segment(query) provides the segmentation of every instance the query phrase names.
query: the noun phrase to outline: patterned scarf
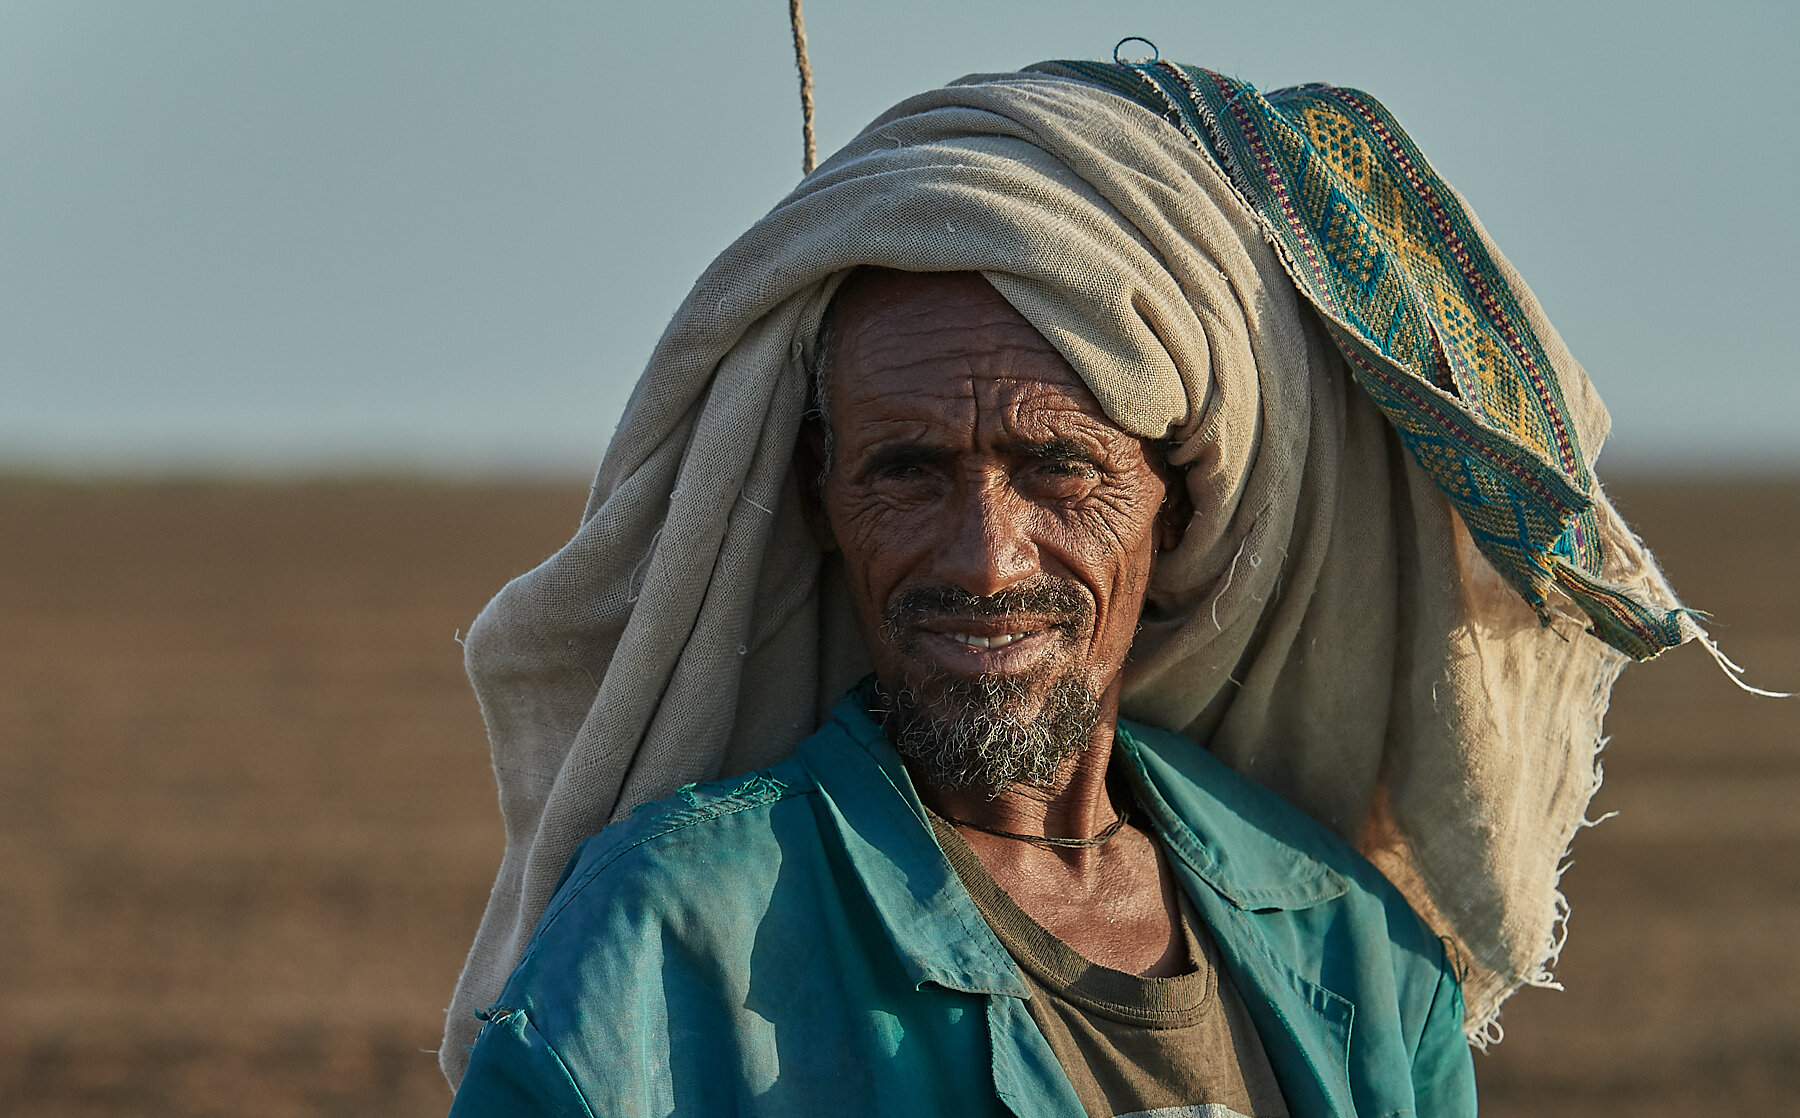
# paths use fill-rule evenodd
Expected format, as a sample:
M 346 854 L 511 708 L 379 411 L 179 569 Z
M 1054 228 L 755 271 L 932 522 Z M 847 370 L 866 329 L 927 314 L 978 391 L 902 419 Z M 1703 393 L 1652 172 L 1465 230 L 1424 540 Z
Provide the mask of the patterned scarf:
M 1604 578 L 1605 553 L 1596 521 L 1596 483 L 1545 349 L 1459 195 L 1440 179 L 1395 120 L 1374 99 L 1359 91 L 1317 83 L 1263 94 L 1248 84 L 1205 69 L 1160 61 L 1142 63 L 1065 61 L 1046 65 L 1121 93 L 1163 117 L 1212 157 L 1260 220 L 1298 289 L 1325 321 L 1330 337 L 1416 461 L 1449 499 L 1484 556 L 1548 625 L 1550 596 L 1558 590 L 1582 609 L 1595 636 L 1639 661 L 1700 635 L 1687 609 L 1665 607 L 1641 592 Z

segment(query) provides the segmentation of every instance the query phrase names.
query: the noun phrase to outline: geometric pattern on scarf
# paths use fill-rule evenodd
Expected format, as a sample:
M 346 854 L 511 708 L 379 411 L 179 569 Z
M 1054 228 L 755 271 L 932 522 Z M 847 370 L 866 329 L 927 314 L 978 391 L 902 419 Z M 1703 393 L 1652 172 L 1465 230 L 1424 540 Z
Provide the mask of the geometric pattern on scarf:
M 1691 635 L 1685 609 L 1669 609 L 1603 578 L 1593 478 L 1547 355 L 1455 192 L 1440 179 L 1387 110 L 1365 93 L 1318 83 L 1262 94 L 1247 83 L 1211 71 L 1158 60 L 1143 63 L 1066 61 L 1056 63 L 1163 116 L 1214 161 L 1266 229 L 1295 285 L 1320 314 L 1358 383 L 1389 420 L 1414 459 L 1453 504 L 1483 555 L 1548 624 L 1550 589 L 1558 589 L 1583 611 L 1595 636 L 1637 660 L 1649 659 Z

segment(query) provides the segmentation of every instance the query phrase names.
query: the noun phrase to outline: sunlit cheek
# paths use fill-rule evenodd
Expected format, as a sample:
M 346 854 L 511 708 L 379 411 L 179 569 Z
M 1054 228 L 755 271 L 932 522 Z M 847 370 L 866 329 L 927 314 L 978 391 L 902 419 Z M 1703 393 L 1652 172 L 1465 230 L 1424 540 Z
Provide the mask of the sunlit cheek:
M 1065 551 L 1084 572 L 1083 579 L 1095 596 L 1096 613 L 1088 656 L 1091 667 L 1103 676 L 1124 662 L 1136 633 L 1154 554 L 1154 509 L 1146 516 L 1137 508 L 1137 515 L 1083 518 L 1077 523 L 1066 523 Z
M 1143 571 L 1138 564 L 1122 564 L 1120 568 L 1110 574 L 1107 599 L 1103 604 L 1103 616 L 1097 621 L 1102 631 L 1096 635 L 1100 641 L 1115 643 L 1121 640 L 1128 644 L 1136 629 L 1141 610 L 1145 580 Z
M 1053 521 L 1067 548 L 1096 567 L 1113 565 L 1128 557 L 1153 555 L 1155 547 L 1155 509 L 1129 505 L 1112 505 L 1095 502 L 1067 508 L 1055 516 L 1046 518 L 1046 523 Z

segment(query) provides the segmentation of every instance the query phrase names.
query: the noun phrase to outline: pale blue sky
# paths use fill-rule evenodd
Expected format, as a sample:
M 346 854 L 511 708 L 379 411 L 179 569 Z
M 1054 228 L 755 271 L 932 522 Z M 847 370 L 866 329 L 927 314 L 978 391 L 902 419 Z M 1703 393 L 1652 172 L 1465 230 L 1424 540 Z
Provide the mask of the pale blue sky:
M 782 0 L 632 3 L 0 2 L 0 468 L 90 472 L 519 471 L 582 474 L 594 465 L 661 326 L 706 262 L 787 190 L 799 175 L 798 105 Z M 1800 3 L 1354 2 L 864 2 L 808 0 L 822 150 L 828 153 L 894 100 L 972 71 L 1008 69 L 1047 57 L 1103 57 L 1124 34 L 1152 37 L 1166 56 L 1231 72 L 1265 88 L 1317 79 L 1365 88 L 1390 106 L 1524 274 L 1613 409 L 1615 467 L 1800 465 L 1800 386 L 1792 343 L 1800 298 L 1800 122 L 1791 88 Z

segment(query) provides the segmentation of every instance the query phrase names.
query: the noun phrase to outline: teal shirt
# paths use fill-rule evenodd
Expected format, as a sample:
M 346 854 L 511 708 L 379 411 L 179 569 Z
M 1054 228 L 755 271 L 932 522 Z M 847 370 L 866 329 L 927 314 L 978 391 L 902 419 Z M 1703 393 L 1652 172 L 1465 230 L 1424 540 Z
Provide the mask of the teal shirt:
M 488 1009 L 451 1116 L 954 1115 L 1080 1116 L 1082 1107 L 1025 1005 L 1029 990 L 939 849 L 902 763 L 854 691 L 790 760 L 745 778 L 688 788 L 605 828 L 579 848 L 498 1004 Z M 1439 941 L 1370 863 L 1276 795 L 1231 771 L 1185 737 L 1120 721 L 1116 740 L 1138 797 L 1250 1010 L 1294 1118 L 1474 1115 L 1476 1094 L 1458 984 Z

